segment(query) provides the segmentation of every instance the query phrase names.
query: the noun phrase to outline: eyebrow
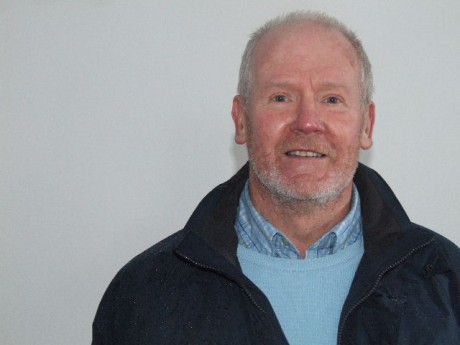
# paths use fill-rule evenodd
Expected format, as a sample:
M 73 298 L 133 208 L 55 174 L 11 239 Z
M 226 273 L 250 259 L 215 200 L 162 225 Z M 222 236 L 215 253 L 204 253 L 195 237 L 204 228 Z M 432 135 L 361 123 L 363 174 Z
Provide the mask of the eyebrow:
M 329 89 L 338 88 L 348 90 L 350 89 L 350 86 L 345 84 L 333 82 L 321 82 L 323 83 L 319 83 L 319 88 Z

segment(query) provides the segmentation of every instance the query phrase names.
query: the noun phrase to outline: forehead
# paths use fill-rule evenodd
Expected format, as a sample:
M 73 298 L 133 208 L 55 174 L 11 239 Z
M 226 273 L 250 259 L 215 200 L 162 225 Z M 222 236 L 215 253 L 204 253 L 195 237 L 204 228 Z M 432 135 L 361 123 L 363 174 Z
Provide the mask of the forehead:
M 328 77 L 351 79 L 359 84 L 360 64 L 356 52 L 346 37 L 336 29 L 325 28 L 313 23 L 301 23 L 297 24 L 291 24 L 276 28 L 266 34 L 260 41 L 255 50 L 253 64 L 256 79 L 283 77 L 300 77 L 304 75 L 309 77 L 330 79 Z

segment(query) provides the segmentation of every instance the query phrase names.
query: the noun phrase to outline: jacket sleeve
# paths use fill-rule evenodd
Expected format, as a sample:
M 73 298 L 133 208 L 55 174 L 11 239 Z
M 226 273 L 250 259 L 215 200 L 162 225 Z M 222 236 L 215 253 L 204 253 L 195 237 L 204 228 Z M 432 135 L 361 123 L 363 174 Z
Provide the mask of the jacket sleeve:
M 92 345 L 107 345 L 112 344 L 109 338 L 110 330 L 114 319 L 114 315 L 113 311 L 115 308 L 115 303 L 112 298 L 113 294 L 113 282 L 108 288 L 103 297 L 100 303 L 94 320 L 92 326 Z
M 442 238 L 439 242 L 439 248 L 444 260 L 445 265 L 441 265 L 442 272 L 438 272 L 434 276 L 435 279 L 440 286 L 451 308 L 453 316 L 456 322 L 457 333 L 460 334 L 460 248 L 448 240 Z

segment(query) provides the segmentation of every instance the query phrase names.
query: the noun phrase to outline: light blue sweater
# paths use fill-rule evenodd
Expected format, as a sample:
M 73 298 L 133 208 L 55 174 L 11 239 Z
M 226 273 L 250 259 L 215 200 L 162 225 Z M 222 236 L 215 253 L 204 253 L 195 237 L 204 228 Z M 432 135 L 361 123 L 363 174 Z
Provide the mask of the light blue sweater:
M 237 253 L 244 274 L 262 290 L 269 300 L 272 306 L 290 345 L 335 345 L 337 341 L 338 325 L 343 304 L 346 298 L 358 265 L 364 251 L 362 239 L 335 254 L 313 259 L 297 260 L 277 258 L 262 254 L 239 245 Z

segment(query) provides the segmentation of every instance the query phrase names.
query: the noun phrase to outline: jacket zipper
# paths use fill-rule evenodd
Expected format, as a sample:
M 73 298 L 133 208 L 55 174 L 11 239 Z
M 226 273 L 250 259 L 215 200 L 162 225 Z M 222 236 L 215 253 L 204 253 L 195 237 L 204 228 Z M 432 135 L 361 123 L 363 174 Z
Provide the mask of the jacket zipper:
M 238 285 L 245 293 L 248 297 L 253 305 L 260 311 L 264 313 L 265 313 L 265 311 L 257 302 L 254 298 L 249 290 L 242 284 L 241 284 L 234 279 L 227 275 L 225 272 L 210 266 L 197 262 L 194 260 L 176 251 L 177 254 L 190 263 L 198 267 L 218 274 L 232 281 Z
M 341 325 L 339 333 L 339 340 L 338 345 L 342 345 L 342 337 L 344 328 L 347 320 L 353 311 L 373 294 L 377 287 L 382 277 L 388 272 L 397 266 L 401 264 L 417 251 L 427 246 L 434 241 L 434 237 L 427 242 L 419 246 L 414 248 L 405 256 L 396 262 L 389 266 L 380 273 L 370 291 L 357 302 L 353 307 L 349 309 Z

